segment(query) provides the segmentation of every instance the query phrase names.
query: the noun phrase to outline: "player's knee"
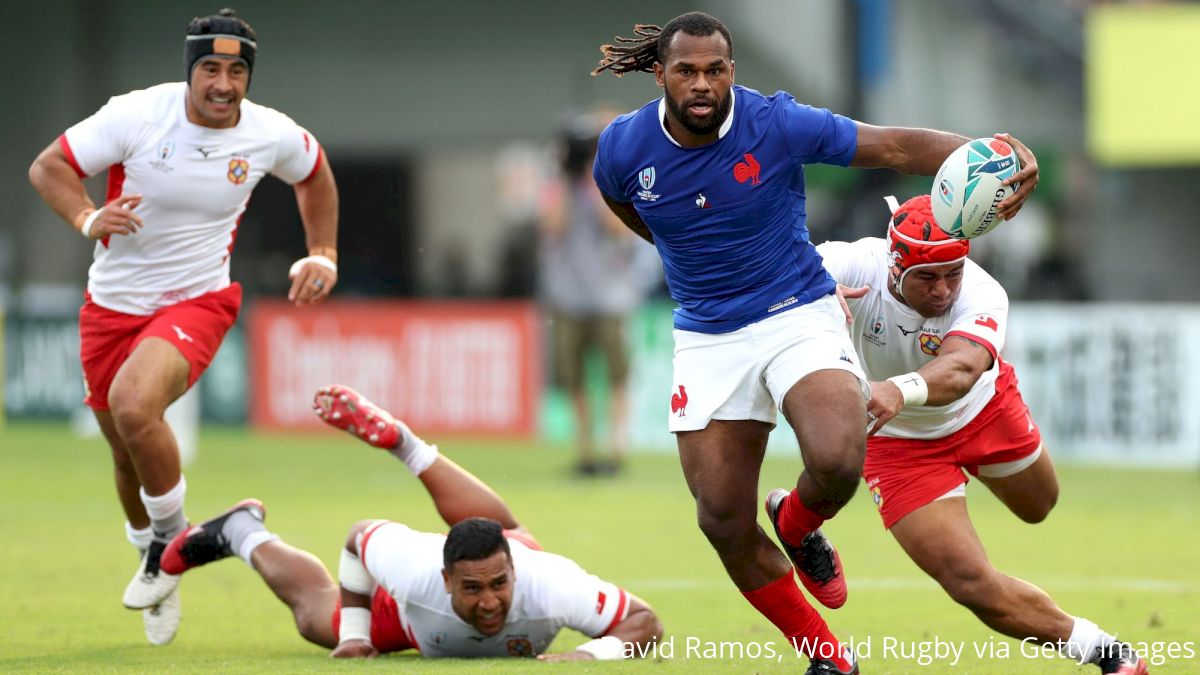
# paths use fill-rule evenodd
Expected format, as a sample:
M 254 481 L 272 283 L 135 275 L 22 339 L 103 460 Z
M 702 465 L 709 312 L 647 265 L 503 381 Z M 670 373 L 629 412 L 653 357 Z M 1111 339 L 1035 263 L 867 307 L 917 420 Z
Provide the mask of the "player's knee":
M 120 436 L 126 440 L 138 434 L 156 420 L 157 416 L 153 414 L 143 397 L 133 388 L 114 388 L 109 394 L 109 404 L 114 423 Z
M 812 453 L 812 457 L 805 455 L 805 469 L 820 486 L 830 495 L 843 495 L 847 499 L 853 495 L 861 475 L 863 462 L 862 456 L 852 452 L 827 452 L 823 453 Z
M 1016 515 L 1023 521 L 1030 524 L 1037 524 L 1042 522 L 1046 519 L 1057 503 L 1058 495 L 1057 484 L 1053 489 L 1040 494 L 1037 498 L 1024 506 L 1024 508 L 1017 510 Z
M 753 530 L 754 513 L 750 513 L 749 518 L 737 508 L 723 501 L 717 502 L 698 499 L 697 504 L 697 516 L 698 524 L 701 530 L 713 546 L 719 550 L 734 541 L 748 530 Z

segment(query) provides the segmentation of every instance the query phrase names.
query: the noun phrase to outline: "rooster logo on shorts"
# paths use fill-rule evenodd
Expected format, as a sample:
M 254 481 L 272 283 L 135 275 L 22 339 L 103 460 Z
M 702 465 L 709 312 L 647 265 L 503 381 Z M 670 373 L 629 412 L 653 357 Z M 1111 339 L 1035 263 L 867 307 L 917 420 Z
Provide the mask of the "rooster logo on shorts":
M 688 400 L 687 394 L 683 385 L 678 385 L 678 393 L 672 394 L 671 401 L 671 409 L 672 413 L 676 413 L 680 417 L 686 416 L 685 410 Z

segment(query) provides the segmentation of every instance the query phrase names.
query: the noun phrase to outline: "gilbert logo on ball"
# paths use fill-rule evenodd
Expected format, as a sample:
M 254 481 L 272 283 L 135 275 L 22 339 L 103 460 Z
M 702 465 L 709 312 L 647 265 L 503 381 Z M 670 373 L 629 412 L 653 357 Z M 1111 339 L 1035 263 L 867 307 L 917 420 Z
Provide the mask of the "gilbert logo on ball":
M 1014 192 L 1018 185 L 1004 186 L 1001 182 L 1021 170 L 1015 152 L 1008 143 L 994 138 L 982 138 L 967 142 L 950 154 L 939 169 L 934 179 L 931 194 L 934 218 L 941 229 L 952 237 L 970 239 L 983 235 L 998 225 L 997 206 Z

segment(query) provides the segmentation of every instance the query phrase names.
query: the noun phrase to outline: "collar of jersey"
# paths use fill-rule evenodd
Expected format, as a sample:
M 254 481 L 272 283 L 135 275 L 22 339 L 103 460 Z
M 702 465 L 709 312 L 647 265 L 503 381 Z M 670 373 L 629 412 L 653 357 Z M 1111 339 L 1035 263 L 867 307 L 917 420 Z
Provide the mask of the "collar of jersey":
M 723 138 L 732 126 L 734 116 L 736 108 L 735 90 L 732 86 L 729 93 L 730 97 L 730 112 L 726 119 L 718 130 L 718 139 Z M 658 119 L 660 127 L 664 134 L 670 142 L 678 147 L 684 147 L 672 137 L 666 128 L 664 120 L 667 112 L 665 100 L 665 96 L 660 99 L 658 107 Z

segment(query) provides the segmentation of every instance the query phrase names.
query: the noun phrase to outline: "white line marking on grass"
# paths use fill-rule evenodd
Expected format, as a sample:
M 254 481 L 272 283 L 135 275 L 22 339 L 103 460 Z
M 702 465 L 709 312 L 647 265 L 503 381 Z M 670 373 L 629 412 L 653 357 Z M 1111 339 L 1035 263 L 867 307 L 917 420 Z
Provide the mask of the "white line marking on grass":
M 1191 593 L 1200 592 L 1200 584 L 1173 580 L 1108 577 L 1084 577 L 1080 578 L 1062 578 L 1034 579 L 1029 582 L 1054 590 L 1109 591 L 1130 591 L 1148 593 Z M 630 589 L 665 591 L 698 591 L 729 590 L 733 588 L 733 582 L 726 580 L 662 579 L 644 579 L 630 581 L 623 586 Z M 939 586 L 930 578 L 854 578 L 848 579 L 848 585 L 853 589 L 887 591 L 936 590 Z

